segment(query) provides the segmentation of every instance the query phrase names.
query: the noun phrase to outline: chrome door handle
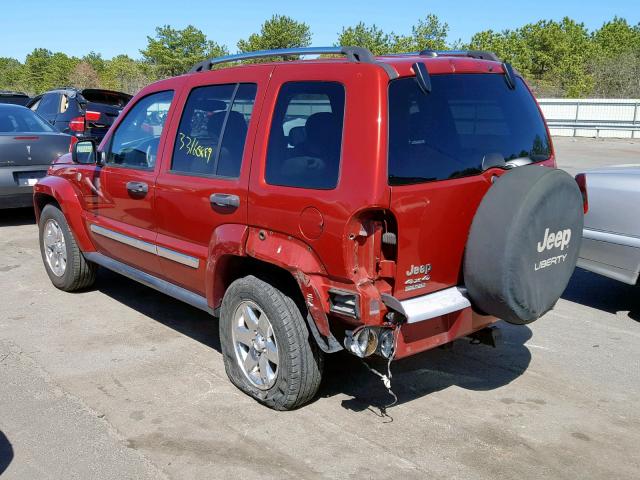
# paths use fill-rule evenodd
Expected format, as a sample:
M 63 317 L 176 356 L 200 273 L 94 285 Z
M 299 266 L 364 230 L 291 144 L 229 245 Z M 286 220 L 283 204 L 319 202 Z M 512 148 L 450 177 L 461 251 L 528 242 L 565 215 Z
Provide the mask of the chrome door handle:
M 126 187 L 128 192 L 133 195 L 142 196 L 146 195 L 148 192 L 148 185 L 143 182 L 139 182 L 131 181 L 126 183 Z
M 210 195 L 210 202 L 213 206 L 229 208 L 238 208 L 240 204 L 240 200 L 239 196 L 231 194 L 215 193 Z

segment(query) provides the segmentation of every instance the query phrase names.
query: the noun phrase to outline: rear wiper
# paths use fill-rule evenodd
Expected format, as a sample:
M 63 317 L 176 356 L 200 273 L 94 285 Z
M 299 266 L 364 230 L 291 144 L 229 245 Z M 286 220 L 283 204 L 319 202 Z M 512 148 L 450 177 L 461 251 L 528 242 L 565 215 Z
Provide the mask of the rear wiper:
M 483 158 L 481 167 L 483 172 L 493 167 L 509 169 L 530 164 L 534 162 L 530 157 L 526 156 L 511 159 L 507 161 L 500 152 L 492 152 L 487 154 Z

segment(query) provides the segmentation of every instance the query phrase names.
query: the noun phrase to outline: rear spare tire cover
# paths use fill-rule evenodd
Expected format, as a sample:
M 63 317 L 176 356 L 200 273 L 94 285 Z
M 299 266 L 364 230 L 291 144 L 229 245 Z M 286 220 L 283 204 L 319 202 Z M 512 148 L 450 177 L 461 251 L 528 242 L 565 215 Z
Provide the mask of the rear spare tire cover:
M 494 183 L 483 198 L 472 222 L 464 259 L 464 279 L 472 304 L 481 311 L 515 324 L 525 324 L 534 321 L 552 308 L 566 288 L 576 264 L 582 235 L 583 221 L 583 209 L 581 193 L 574 179 L 564 171 L 535 165 L 514 168 L 496 179 Z

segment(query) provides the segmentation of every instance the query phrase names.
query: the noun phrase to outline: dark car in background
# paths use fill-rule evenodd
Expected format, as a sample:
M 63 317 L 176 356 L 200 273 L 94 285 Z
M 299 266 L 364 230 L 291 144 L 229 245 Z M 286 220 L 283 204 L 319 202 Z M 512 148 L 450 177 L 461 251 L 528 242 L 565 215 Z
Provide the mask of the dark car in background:
M 33 206 L 33 186 L 41 178 L 45 176 L 51 163 L 63 154 L 68 152 L 71 145 L 78 139 L 56 130 L 34 112 L 23 106 L 8 104 L 0 104 L 0 209 Z
M 32 99 L 27 106 L 38 114 L 61 132 L 70 134 L 78 138 L 90 139 L 100 142 L 116 118 L 131 98 L 131 96 L 125 93 L 101 89 L 87 89 L 63 88 L 49 91 Z
M 4 90 L 0 90 L 0 103 L 5 103 L 22 105 L 26 105 L 32 99 L 28 95 L 22 92 L 10 91 Z

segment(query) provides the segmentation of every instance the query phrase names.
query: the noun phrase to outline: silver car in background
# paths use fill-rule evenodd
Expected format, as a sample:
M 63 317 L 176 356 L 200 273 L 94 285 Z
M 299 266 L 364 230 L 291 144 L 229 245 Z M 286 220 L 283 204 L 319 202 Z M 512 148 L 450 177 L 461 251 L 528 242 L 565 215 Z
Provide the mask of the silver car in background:
M 53 161 L 63 154 L 68 152 L 71 144 L 76 139 L 56 130 L 34 112 L 22 106 L 10 104 L 0 104 L 0 210 L 9 208 L 28 207 L 33 205 L 33 186 L 41 178 L 45 176 L 49 167 Z
M 579 255 L 578 266 L 585 269 L 622 282 L 633 285 L 637 284 L 640 270 L 640 165 L 625 165 L 609 167 L 590 171 L 575 176 L 588 203 L 588 210 L 585 216 L 582 246 Z

